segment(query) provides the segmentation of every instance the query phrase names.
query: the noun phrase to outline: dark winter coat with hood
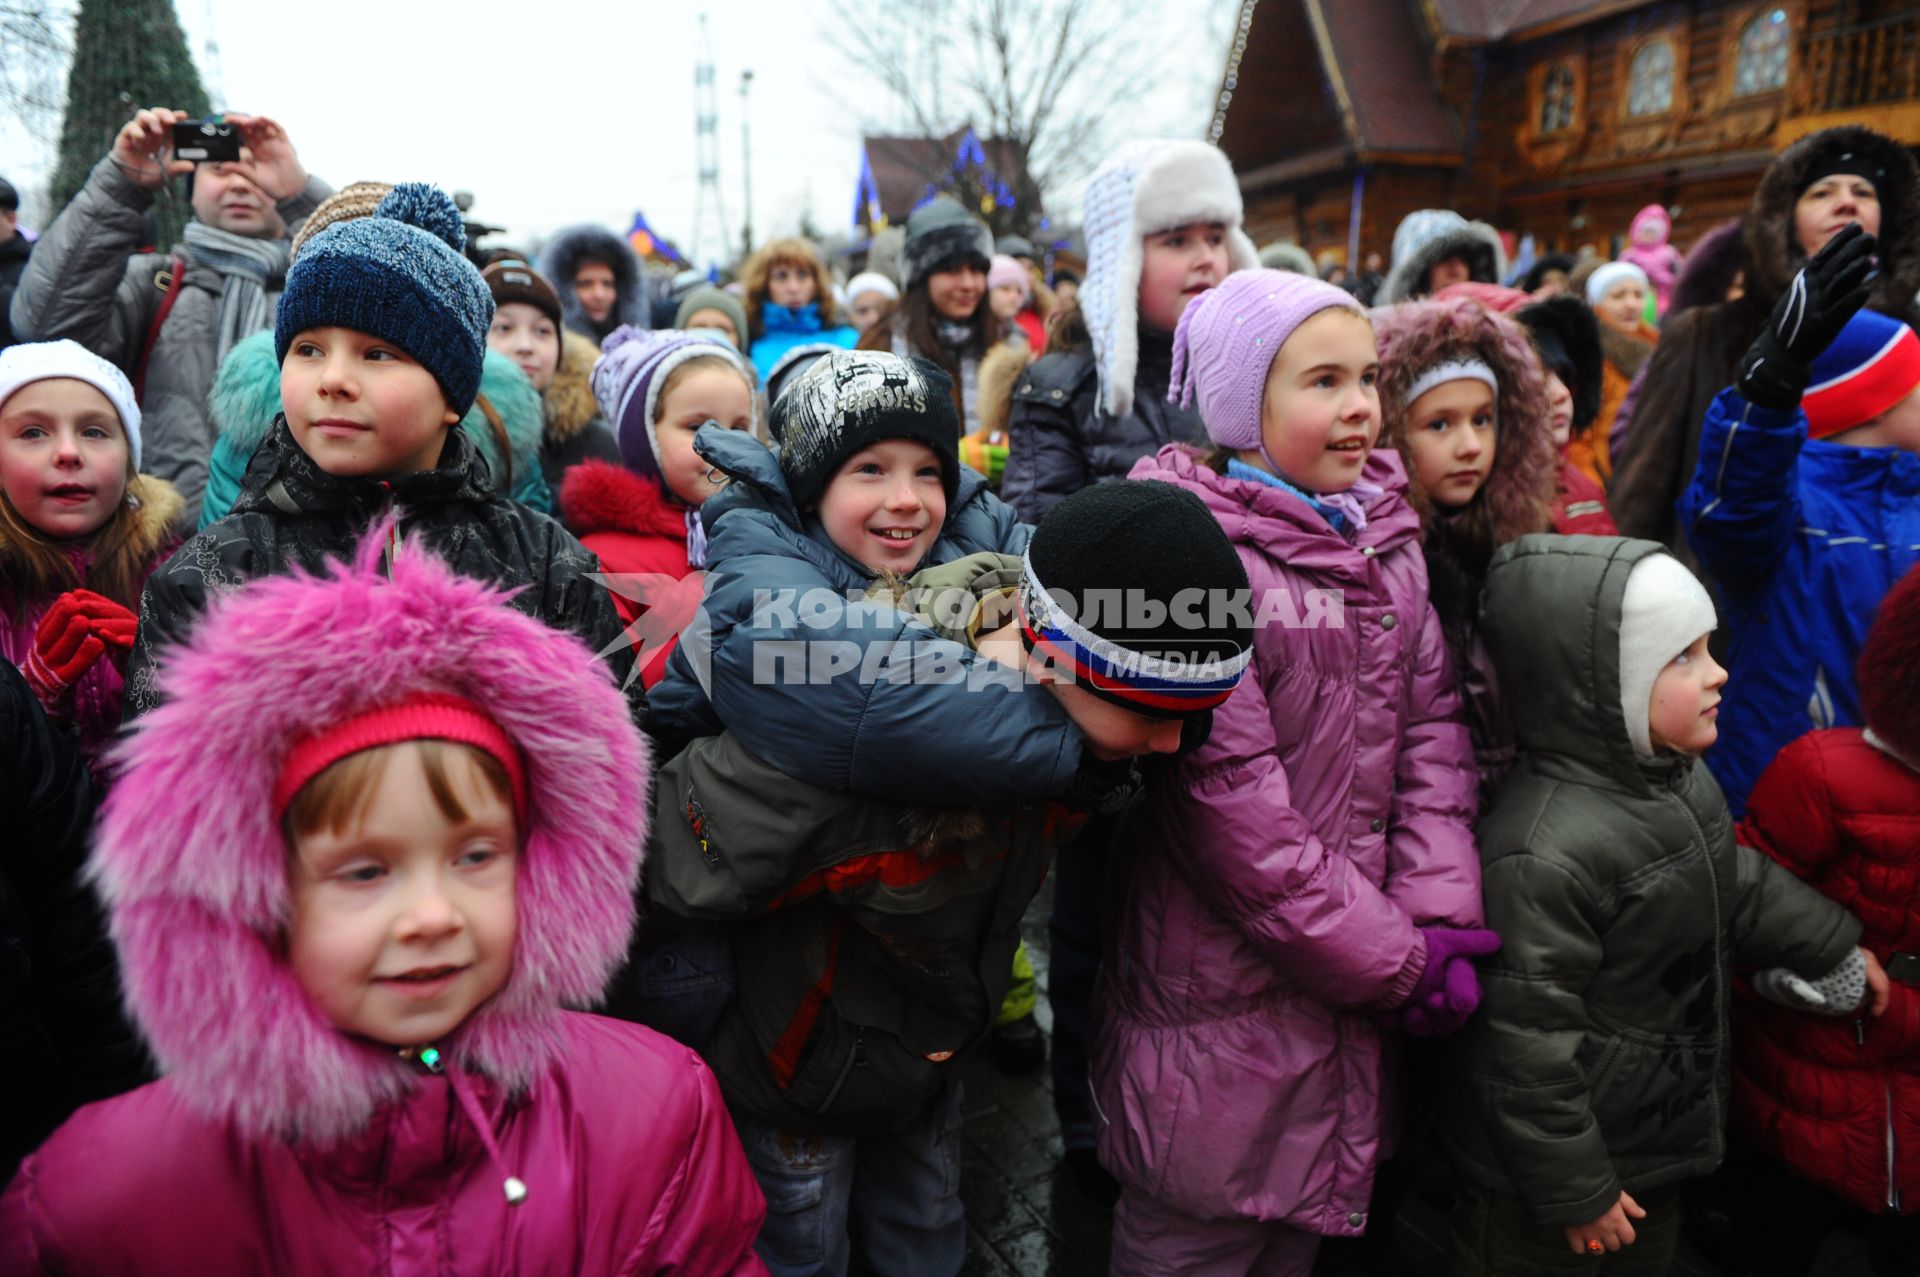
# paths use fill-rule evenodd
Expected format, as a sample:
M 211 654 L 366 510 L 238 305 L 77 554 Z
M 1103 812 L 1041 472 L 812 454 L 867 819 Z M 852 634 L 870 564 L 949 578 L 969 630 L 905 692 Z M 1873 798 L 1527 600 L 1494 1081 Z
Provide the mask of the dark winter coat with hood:
M 12 326 L 18 342 L 71 338 L 135 376 L 156 315 L 173 288 L 171 255 L 137 252 L 148 236 L 147 217 L 155 197 L 122 174 L 109 157 L 99 160 L 84 186 L 41 237 L 13 299 Z M 217 327 L 224 281 L 216 270 L 193 267 L 191 249 L 183 244 L 172 250 L 187 259 L 185 278 L 149 355 L 141 395 L 144 468 L 176 485 L 184 498 L 183 531 L 195 527 L 215 436 L 207 403 L 216 371 Z M 275 206 L 290 237 L 332 190 L 311 175 L 302 190 Z M 279 290 L 277 281 L 267 292 L 269 323 Z
M 0 350 L 14 343 L 9 316 L 12 298 L 32 252 L 33 244 L 17 232 L 0 246 Z
M 796 510 L 775 456 L 750 436 L 709 423 L 695 437 L 695 450 L 732 479 L 701 508 L 709 539 L 705 601 L 697 628 L 684 633 L 651 697 L 650 731 L 670 745 L 731 730 L 750 751 L 788 775 L 812 785 L 905 803 L 961 804 L 1054 796 L 1066 792 L 1080 763 L 1081 737 L 1056 698 L 1025 696 L 1016 685 L 910 677 L 910 663 L 938 661 L 947 669 L 970 670 L 978 657 L 890 605 L 865 599 L 875 574 L 833 544 L 816 515 Z M 989 490 L 985 477 L 963 467 L 940 537 L 923 562 L 923 568 L 982 551 L 1024 553 L 1030 530 Z M 856 653 L 857 667 L 834 669 L 829 659 Z
M 98 793 L 73 742 L 50 723 L 20 672 L 0 661 L 0 825 L 7 830 L 0 859 L 0 1184 L 4 1184 L 19 1163 L 79 1105 L 128 1090 L 147 1081 L 145 1053 L 121 1011 L 116 954 L 107 936 L 104 916 L 82 874 Z
M 1886 189 L 1881 191 L 1880 272 L 1866 305 L 1905 322 L 1920 324 L 1915 298 L 1920 291 L 1920 170 L 1905 147 L 1865 127 L 1849 125 L 1813 133 L 1782 152 L 1762 177 L 1743 223 L 1748 260 L 1744 296 L 1669 316 L 1649 364 L 1608 493 L 1616 522 L 1626 535 L 1656 539 L 1691 568 L 1698 564 L 1683 534 L 1675 506 L 1697 466 L 1701 430 L 1714 397 L 1737 379 L 1739 360 L 1764 327 L 1770 311 L 1805 262 L 1792 236 L 1794 205 L 1816 160 L 1837 149 L 1870 155 L 1888 171 Z
M 252 456 L 241 495 L 226 518 L 193 536 L 149 579 L 141 599 L 139 635 L 128 663 L 126 711 L 130 718 L 155 706 L 154 666 L 163 651 L 186 636 L 213 596 L 260 576 L 282 574 L 295 567 L 318 573 L 329 557 L 347 561 L 369 526 L 389 510 L 398 514 L 402 532 L 418 534 L 460 573 L 518 589 L 512 605 L 560 629 L 572 631 L 606 654 L 611 676 L 624 687 L 633 661 L 606 591 L 587 575 L 600 569 L 595 557 L 554 520 L 496 494 L 485 463 L 464 431 L 450 430 L 437 468 L 389 481 L 339 478 L 318 467 L 299 447 L 282 417 Z M 628 692 L 637 716 L 644 711 L 644 695 L 636 678 Z
M 621 464 L 618 442 L 591 389 L 591 373 L 599 355 L 597 344 L 576 332 L 563 331 L 560 363 L 542 396 L 545 428 L 538 461 L 545 480 L 557 503 L 569 469 L 589 460 Z
M 1098 367 L 1093 351 L 1044 355 L 1016 381 L 1008 424 L 1008 457 L 1000 494 L 1027 523 L 1037 523 L 1058 501 L 1095 483 L 1123 480 L 1137 462 L 1176 442 L 1206 446 L 1206 430 L 1197 410 L 1169 403 L 1172 336 L 1140 328 L 1132 403 L 1125 415 L 1112 416 L 1101 403 Z
M 1729 1094 L 1727 1015 L 1733 962 L 1787 967 L 1815 979 L 1842 962 L 1861 934 L 1858 921 L 1758 853 L 1736 845 L 1726 805 L 1709 771 L 1691 756 L 1637 757 L 1619 705 L 1621 605 L 1632 566 L 1661 547 L 1642 540 L 1534 535 L 1503 548 L 1495 557 L 1485 592 L 1484 627 L 1510 706 L 1522 756 L 1477 827 L 1487 924 L 1504 942 L 1499 953 L 1479 963 L 1484 1000 L 1452 1052 L 1455 1102 L 1441 1109 L 1440 1135 L 1460 1170 L 1488 1188 L 1520 1198 L 1543 1226 L 1592 1222 L 1612 1206 L 1623 1189 L 1635 1193 L 1706 1173 L 1723 1158 Z
M 631 324 L 645 331 L 651 328 L 651 305 L 641 267 L 630 245 L 620 236 L 599 226 L 583 225 L 558 231 L 542 252 L 539 271 L 552 285 L 561 302 L 564 328 L 589 337 L 597 348 L 613 330 L 623 324 Z M 574 287 L 575 273 L 588 258 L 612 263 L 616 295 L 614 305 L 605 320 L 595 324 L 579 304 Z

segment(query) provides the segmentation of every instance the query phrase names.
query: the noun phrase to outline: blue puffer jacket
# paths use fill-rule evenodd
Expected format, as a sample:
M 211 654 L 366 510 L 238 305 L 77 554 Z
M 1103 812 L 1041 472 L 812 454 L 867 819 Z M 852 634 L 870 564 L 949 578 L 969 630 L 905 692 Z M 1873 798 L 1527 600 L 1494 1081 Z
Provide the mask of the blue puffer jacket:
M 704 604 L 649 696 L 649 730 L 672 744 L 730 729 L 752 753 L 787 775 L 813 785 L 911 804 L 957 805 L 1062 794 L 1079 766 L 1082 739 L 1056 698 L 999 678 L 972 680 L 966 676 L 980 657 L 884 604 L 863 601 L 874 575 L 832 543 L 815 516 L 796 511 L 774 455 L 747 435 L 707 425 L 696 435 L 695 450 L 734 480 L 702 507 L 710 541 Z M 981 551 L 1022 554 L 1031 530 L 989 491 L 984 477 L 964 468 L 941 535 L 922 568 Z M 859 663 L 849 670 L 826 664 L 830 656 L 859 652 Z M 895 677 L 869 677 L 866 671 L 890 669 Z M 806 664 L 788 660 L 800 648 Z
M 1729 387 L 1716 397 L 1704 422 L 1697 469 L 1677 508 L 1681 524 L 1720 596 L 1724 620 L 1732 629 L 1729 691 L 1720 718 L 1720 740 L 1705 756 L 1736 818 L 1743 814 L 1748 793 L 1780 748 L 1809 730 L 1862 723 L 1855 669 L 1863 640 L 1883 596 L 1920 558 L 1920 457 L 1896 448 L 1865 448 L 1808 440 L 1804 415 L 1753 406 Z
M 820 319 L 818 303 L 809 303 L 797 309 L 769 303 L 763 304 L 761 319 L 762 334 L 751 343 L 751 360 L 763 382 L 782 356 L 796 346 L 813 343 L 830 343 L 851 350 L 860 336 L 858 331 L 847 325 L 825 327 Z

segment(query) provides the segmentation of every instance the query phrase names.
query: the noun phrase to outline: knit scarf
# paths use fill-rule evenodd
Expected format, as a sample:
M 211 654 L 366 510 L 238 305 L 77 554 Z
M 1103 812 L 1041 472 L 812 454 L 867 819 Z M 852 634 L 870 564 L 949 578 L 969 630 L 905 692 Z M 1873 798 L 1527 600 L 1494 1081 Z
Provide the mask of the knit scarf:
M 956 378 L 962 402 L 962 436 L 976 433 L 980 428 L 977 403 L 978 359 L 971 354 L 960 354 L 973 339 L 972 325 L 938 319 L 935 323 L 936 338 L 958 365 L 959 373 Z M 903 320 L 893 326 L 891 343 L 892 353 L 909 358 L 918 353 L 912 349 Z
M 1231 458 L 1227 463 L 1228 477 L 1262 484 L 1292 494 L 1307 504 L 1323 517 L 1336 532 L 1346 535 L 1350 527 L 1354 533 L 1367 527 L 1367 518 L 1362 498 L 1370 499 L 1381 494 L 1382 489 L 1363 480 L 1357 481 L 1352 488 L 1338 493 L 1321 495 L 1310 493 L 1288 482 L 1277 475 Z
M 236 343 L 272 325 L 273 318 L 266 292 L 282 288 L 289 261 L 290 244 L 287 240 L 250 238 L 223 231 L 195 220 L 186 225 L 183 239 L 189 251 L 186 259 L 196 268 L 212 270 L 221 276 L 223 283 L 216 325 L 215 366 L 219 365 Z

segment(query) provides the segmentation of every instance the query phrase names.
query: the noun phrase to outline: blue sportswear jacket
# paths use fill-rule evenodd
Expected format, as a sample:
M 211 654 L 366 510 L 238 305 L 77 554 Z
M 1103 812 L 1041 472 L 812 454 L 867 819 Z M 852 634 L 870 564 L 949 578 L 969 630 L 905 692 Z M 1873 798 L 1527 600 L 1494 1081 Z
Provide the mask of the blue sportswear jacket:
M 649 693 L 649 730 L 671 744 L 731 729 L 748 750 L 783 773 L 808 784 L 908 804 L 958 805 L 1061 794 L 1079 766 L 1082 738 L 1055 697 L 1006 677 L 970 679 L 965 674 L 984 659 L 886 604 L 863 600 L 874 574 L 834 545 L 814 515 L 796 510 L 774 455 L 749 436 L 707 425 L 696 434 L 695 449 L 733 479 L 702 507 L 709 539 L 703 612 L 684 633 L 660 683 Z M 940 537 L 920 568 L 983 551 L 1022 555 L 1030 533 L 978 473 L 964 467 Z M 959 676 L 906 678 L 909 663 L 917 672 L 941 667 Z M 855 668 L 829 666 L 829 652 L 861 657 Z M 896 677 L 870 677 L 869 671 L 891 669 Z
M 1783 746 L 1809 730 L 1862 723 L 1855 666 L 1881 597 L 1920 559 L 1920 457 L 1896 448 L 1863 448 L 1809 439 L 1803 413 L 1760 408 L 1729 387 L 1715 398 L 1704 422 L 1697 469 L 1678 506 L 1679 520 L 1715 589 L 1732 634 L 1727 695 L 1719 718 L 1720 738 L 1705 756 L 1737 819 L 1757 778 Z
M 751 343 L 750 359 L 763 383 L 785 353 L 799 345 L 825 342 L 852 350 L 860 335 L 856 329 L 845 325 L 826 327 L 820 319 L 818 303 L 809 303 L 796 309 L 769 303 L 762 304 L 762 335 Z

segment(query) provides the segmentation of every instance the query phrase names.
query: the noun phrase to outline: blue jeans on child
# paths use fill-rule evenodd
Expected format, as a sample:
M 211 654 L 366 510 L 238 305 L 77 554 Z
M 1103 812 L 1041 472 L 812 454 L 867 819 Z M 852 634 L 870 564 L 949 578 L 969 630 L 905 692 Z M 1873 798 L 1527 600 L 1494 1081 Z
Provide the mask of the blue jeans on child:
M 944 1096 L 933 1101 L 907 1129 L 896 1133 L 841 1137 L 786 1132 L 735 1110 L 734 1120 L 748 1159 L 767 1200 L 768 1212 L 755 1248 L 774 1277 L 845 1277 L 856 1246 L 867 1269 L 876 1274 L 913 1274 L 917 1277 L 953 1277 L 963 1265 L 966 1249 L 964 1214 L 959 1195 L 963 1093 L 957 1078 Z

